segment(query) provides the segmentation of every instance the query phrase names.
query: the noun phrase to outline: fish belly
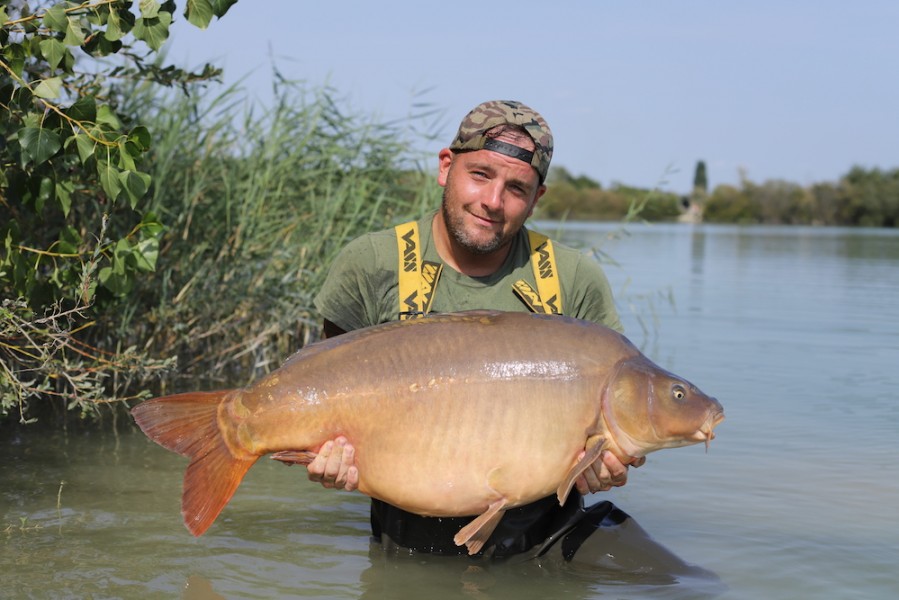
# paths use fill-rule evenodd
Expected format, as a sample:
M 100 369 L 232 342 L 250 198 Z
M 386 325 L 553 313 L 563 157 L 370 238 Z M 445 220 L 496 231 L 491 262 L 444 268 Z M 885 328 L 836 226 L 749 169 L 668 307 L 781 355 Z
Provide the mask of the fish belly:
M 355 461 L 360 473 L 359 491 L 414 513 L 433 516 L 459 516 L 479 514 L 500 497 L 513 507 L 553 494 L 597 427 L 601 387 L 610 367 L 623 351 L 614 342 L 589 353 L 579 339 L 583 326 L 559 327 L 559 322 L 528 321 L 529 329 L 497 328 L 471 325 L 472 318 L 446 319 L 421 327 L 414 325 L 386 326 L 373 333 L 347 334 L 294 356 L 284 366 L 246 391 L 240 402 L 248 416 L 240 440 L 251 440 L 256 455 L 284 450 L 316 450 L 325 441 L 343 434 L 356 449 Z M 427 333 L 440 327 L 439 347 L 435 348 Z
M 495 500 L 504 498 L 511 508 L 553 494 L 584 446 L 588 428 L 596 421 L 596 407 L 586 400 L 586 387 L 582 382 L 532 381 L 507 380 L 475 383 L 452 381 L 433 382 L 430 386 L 407 385 L 404 389 L 392 389 L 379 396 L 364 394 L 332 402 L 305 422 L 296 422 L 290 435 L 267 451 L 290 449 L 317 449 L 320 443 L 344 434 L 356 449 L 355 461 L 360 473 L 359 491 L 414 513 L 432 516 L 462 516 L 480 514 Z M 279 423 L 283 426 L 288 419 L 280 418 Z

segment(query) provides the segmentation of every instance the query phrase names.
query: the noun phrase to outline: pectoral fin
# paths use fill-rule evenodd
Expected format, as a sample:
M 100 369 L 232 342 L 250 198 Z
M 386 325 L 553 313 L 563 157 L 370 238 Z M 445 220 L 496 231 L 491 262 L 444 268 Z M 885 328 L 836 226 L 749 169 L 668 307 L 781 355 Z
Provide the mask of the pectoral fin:
M 270 458 L 280 461 L 289 466 L 296 464 L 303 465 L 308 465 L 314 460 L 317 455 L 316 453 L 305 451 L 285 450 L 272 454 Z
M 588 443 L 586 454 L 568 472 L 557 490 L 557 496 L 561 505 L 564 504 L 573 486 L 576 479 L 593 463 L 598 459 L 604 446 L 604 439 L 600 438 L 591 445 Z
M 505 511 L 503 510 L 508 501 L 504 497 L 489 505 L 488 509 L 459 531 L 454 537 L 454 542 L 458 545 L 465 545 L 468 549 L 469 554 L 473 555 L 479 552 L 491 535 L 501 519 Z

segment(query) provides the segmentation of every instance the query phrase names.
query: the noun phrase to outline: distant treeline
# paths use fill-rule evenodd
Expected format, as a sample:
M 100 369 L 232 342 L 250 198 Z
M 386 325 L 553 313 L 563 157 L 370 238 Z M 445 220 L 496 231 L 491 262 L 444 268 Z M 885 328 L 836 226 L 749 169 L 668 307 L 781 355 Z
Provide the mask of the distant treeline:
M 739 186 L 719 185 L 708 194 L 700 185 L 687 195 L 616 185 L 606 188 L 586 176 L 574 177 L 562 167 L 557 167 L 551 172 L 548 191 L 540 203 L 541 217 L 583 220 L 621 220 L 636 206 L 643 205 L 638 217 L 650 221 L 676 221 L 693 202 L 702 206 L 702 221 L 717 223 L 896 227 L 899 223 L 899 168 L 888 170 L 854 167 L 837 182 L 817 183 L 806 187 L 783 180 L 770 180 L 759 184 L 744 178 Z

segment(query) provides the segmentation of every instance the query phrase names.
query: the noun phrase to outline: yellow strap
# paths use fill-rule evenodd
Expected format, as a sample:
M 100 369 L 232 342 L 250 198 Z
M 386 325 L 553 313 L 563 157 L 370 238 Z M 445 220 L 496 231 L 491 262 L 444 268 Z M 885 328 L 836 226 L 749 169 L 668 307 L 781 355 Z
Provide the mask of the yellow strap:
M 531 251 L 531 260 L 540 301 L 544 308 L 543 312 L 554 314 L 562 314 L 562 296 L 552 242 L 547 236 L 529 230 L 528 234 Z
M 434 297 L 434 293 L 443 268 L 443 264 L 429 261 L 422 261 L 420 294 L 423 300 L 423 306 L 422 313 L 427 314 L 430 312 Z
M 538 292 L 522 278 L 515 283 L 513 285 L 513 290 L 532 312 L 537 313 L 546 313 L 545 308 L 540 300 Z
M 396 226 L 399 266 L 398 272 L 399 276 L 399 318 L 403 320 L 420 316 L 423 312 L 423 299 L 420 291 L 421 273 L 421 260 L 420 241 L 417 223 L 413 221 Z
M 424 316 L 429 312 L 434 298 L 434 293 L 444 265 L 422 260 L 420 238 L 417 223 L 413 221 L 396 226 L 399 267 L 398 271 L 399 317 L 402 320 Z M 513 286 L 515 292 L 533 312 L 555 314 L 562 314 L 562 297 L 552 242 L 547 236 L 528 230 L 531 253 L 531 262 L 537 286 L 536 291 L 524 280 L 517 281 Z

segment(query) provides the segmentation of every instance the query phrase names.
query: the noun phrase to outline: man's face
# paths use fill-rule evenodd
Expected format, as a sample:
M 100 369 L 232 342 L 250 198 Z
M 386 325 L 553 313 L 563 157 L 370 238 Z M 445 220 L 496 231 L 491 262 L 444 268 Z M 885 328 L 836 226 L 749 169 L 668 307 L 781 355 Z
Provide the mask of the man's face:
M 489 254 L 507 245 L 531 214 L 538 199 L 545 191 L 545 186 L 540 185 L 537 173 L 530 165 L 520 160 L 489 150 L 483 150 L 454 154 L 448 149 L 440 152 L 440 166 L 438 182 L 444 189 L 442 210 L 447 229 L 457 243 L 473 254 Z M 533 142 L 526 136 L 503 134 L 496 139 L 528 149 L 533 149 Z

